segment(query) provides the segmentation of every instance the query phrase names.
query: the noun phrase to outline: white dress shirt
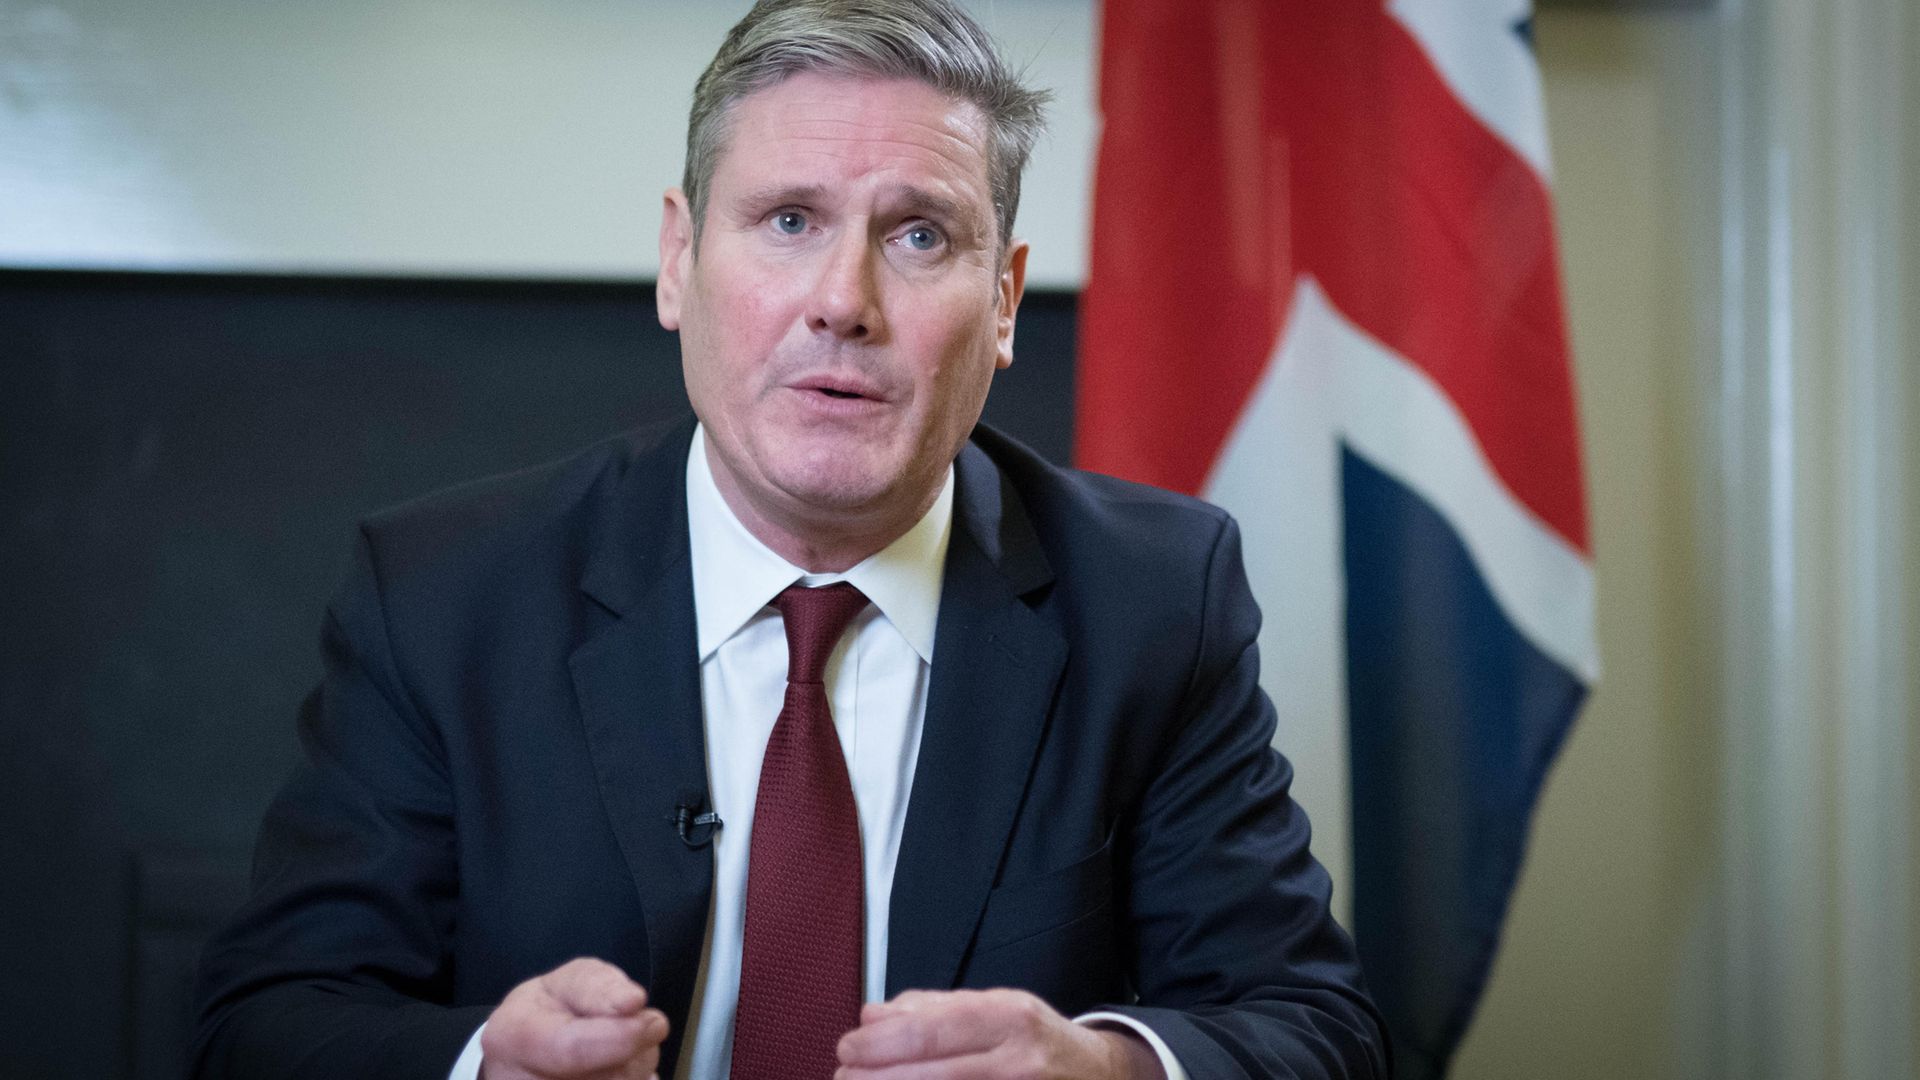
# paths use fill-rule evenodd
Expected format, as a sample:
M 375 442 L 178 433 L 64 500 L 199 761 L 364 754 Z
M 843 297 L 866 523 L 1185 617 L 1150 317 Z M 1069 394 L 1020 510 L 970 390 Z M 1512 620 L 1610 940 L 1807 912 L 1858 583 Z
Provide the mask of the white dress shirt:
M 823 677 L 858 809 L 863 860 L 865 931 L 864 999 L 884 1000 L 890 893 L 924 719 L 943 572 L 952 519 L 952 467 L 933 506 L 906 534 L 843 574 L 810 575 L 781 558 L 747 531 L 727 506 L 712 478 L 701 432 L 697 430 L 687 467 L 688 519 L 710 793 L 722 825 L 714 837 L 715 873 L 709 939 L 689 1024 L 685 1076 L 692 1080 L 726 1080 L 730 1067 L 733 1023 L 739 982 L 749 842 L 762 757 L 785 695 L 788 658 L 783 619 L 769 602 L 796 581 L 810 587 L 846 580 L 872 601 L 855 619 L 829 658 Z
M 841 574 L 810 574 L 781 558 L 749 532 L 728 507 L 714 482 L 702 427 L 693 434 L 685 483 L 709 790 L 721 827 L 712 835 L 715 870 L 708 934 L 677 1075 L 692 1080 L 725 1080 L 729 1075 L 742 946 L 749 842 L 762 758 L 786 691 L 787 649 L 782 618 L 769 602 L 795 582 L 811 587 L 849 581 L 872 602 L 851 624 L 828 659 L 824 680 L 858 810 L 863 858 L 865 934 L 864 999 L 884 1001 L 891 888 L 923 727 L 944 569 L 953 516 L 953 471 L 950 466 L 939 495 L 922 519 L 889 546 Z M 1187 1080 L 1164 1042 L 1142 1023 L 1115 1013 L 1094 1013 L 1076 1019 L 1121 1024 L 1146 1038 L 1171 1080 Z M 480 1062 L 480 1032 L 474 1033 L 449 1080 L 475 1080 Z

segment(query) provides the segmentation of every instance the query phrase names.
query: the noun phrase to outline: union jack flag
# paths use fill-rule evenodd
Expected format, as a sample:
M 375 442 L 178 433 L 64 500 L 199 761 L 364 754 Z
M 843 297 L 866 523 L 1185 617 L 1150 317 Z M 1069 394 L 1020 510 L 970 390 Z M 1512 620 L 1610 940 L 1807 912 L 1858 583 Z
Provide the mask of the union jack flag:
M 1597 673 L 1591 552 L 1549 189 L 1549 160 L 1528 0 L 1105 0 L 1102 31 L 1101 108 L 1091 272 L 1082 302 L 1076 455 L 1081 466 L 1201 495 L 1233 511 L 1243 527 L 1249 575 L 1264 612 L 1264 682 L 1281 715 L 1277 744 L 1297 766 L 1297 787 L 1392 1035 L 1400 1076 L 1443 1076 L 1487 976 L 1543 777 Z

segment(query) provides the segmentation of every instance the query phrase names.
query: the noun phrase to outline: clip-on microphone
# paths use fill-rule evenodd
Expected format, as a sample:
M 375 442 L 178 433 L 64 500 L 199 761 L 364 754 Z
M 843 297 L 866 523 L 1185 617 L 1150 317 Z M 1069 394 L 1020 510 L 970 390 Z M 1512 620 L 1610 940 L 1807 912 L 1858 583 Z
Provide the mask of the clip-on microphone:
M 697 804 L 706 802 L 704 798 L 685 796 L 667 819 L 673 823 L 677 835 L 688 847 L 697 849 L 710 843 L 714 832 L 722 827 L 723 823 L 716 813 L 710 810 L 696 814 Z

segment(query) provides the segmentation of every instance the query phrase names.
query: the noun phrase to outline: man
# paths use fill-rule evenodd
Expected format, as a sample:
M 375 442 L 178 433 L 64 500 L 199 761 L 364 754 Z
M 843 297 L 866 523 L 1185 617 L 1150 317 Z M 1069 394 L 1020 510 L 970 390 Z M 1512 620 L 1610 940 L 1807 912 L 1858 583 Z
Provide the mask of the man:
M 1028 249 L 1010 231 L 1042 100 L 1007 74 L 984 34 L 951 0 L 767 0 L 735 27 L 695 91 L 684 189 L 667 192 L 657 299 L 662 324 L 679 332 L 694 423 L 632 435 L 563 463 L 446 493 L 369 521 L 326 627 L 326 678 L 302 717 L 308 760 L 264 823 L 252 902 L 206 955 L 198 1064 L 203 1075 L 582 1076 L 736 1078 L 1383 1076 L 1385 1043 L 1288 789 L 1290 769 L 1269 747 L 1274 712 L 1258 688 L 1254 611 L 1230 520 L 1197 501 L 1051 467 L 977 423 L 994 372 L 1009 365 Z

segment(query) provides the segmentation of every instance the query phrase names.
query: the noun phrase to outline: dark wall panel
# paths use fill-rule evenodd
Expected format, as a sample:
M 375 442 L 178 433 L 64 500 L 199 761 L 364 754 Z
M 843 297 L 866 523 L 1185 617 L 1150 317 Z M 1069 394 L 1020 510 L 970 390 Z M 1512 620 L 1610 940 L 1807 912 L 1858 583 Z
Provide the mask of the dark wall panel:
M 353 522 L 371 510 L 462 480 L 553 458 L 633 424 L 684 411 L 676 339 L 657 326 L 647 285 L 0 272 L 0 866 L 0 1077 L 170 1076 L 178 1046 L 183 968 L 206 928 L 236 901 L 257 819 L 292 761 L 295 706 L 317 677 L 320 610 L 343 567 Z M 1036 293 L 1022 309 L 1017 364 L 998 379 L 988 419 L 1059 461 L 1071 446 L 1073 298 Z

